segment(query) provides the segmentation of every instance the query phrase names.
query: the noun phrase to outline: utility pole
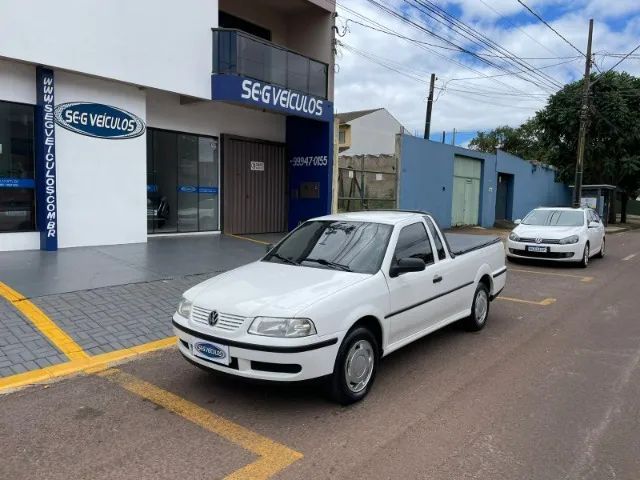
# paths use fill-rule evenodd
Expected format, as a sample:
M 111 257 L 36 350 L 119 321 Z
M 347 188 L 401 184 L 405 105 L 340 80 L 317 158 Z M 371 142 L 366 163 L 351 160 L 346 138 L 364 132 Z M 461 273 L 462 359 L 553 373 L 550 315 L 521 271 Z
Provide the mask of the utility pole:
M 442 134 L 442 141 L 443 145 L 445 143 L 446 131 L 443 131 Z
M 575 176 L 573 202 L 574 207 L 580 207 L 581 201 L 584 161 L 584 155 L 588 117 L 588 106 L 590 82 L 590 73 L 592 60 L 591 55 L 592 46 L 593 18 L 589 23 L 589 29 L 583 88 L 582 105 L 580 115 L 580 125 L 578 143 L 577 158 Z
M 455 146 L 456 144 L 456 128 L 453 129 L 452 141 L 452 145 Z
M 435 74 L 431 73 L 430 84 L 426 114 L 424 135 L 424 139 L 429 139 L 430 134 L 431 120 L 434 90 L 434 86 L 436 78 Z

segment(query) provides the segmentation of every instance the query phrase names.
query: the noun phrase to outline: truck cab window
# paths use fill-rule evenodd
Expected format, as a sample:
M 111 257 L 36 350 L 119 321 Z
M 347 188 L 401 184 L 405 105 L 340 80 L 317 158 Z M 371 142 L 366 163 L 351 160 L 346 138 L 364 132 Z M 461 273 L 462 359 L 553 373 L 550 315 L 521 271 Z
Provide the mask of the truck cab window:
M 432 248 L 424 224 L 420 222 L 402 228 L 400 233 L 398 239 L 394 254 L 394 261 L 404 258 L 420 258 L 428 265 L 434 263 L 434 258 Z
M 439 235 L 432 221 L 429 217 L 424 217 L 434 241 L 439 260 L 442 260 L 446 258 L 446 255 L 444 247 Z

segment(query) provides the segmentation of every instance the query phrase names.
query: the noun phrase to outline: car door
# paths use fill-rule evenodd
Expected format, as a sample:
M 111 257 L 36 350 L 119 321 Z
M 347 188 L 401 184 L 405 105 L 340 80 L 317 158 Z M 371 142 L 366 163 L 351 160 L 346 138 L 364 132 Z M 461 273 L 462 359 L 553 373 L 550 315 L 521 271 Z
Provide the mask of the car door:
M 403 227 L 399 233 L 393 254 L 392 263 L 402 258 L 420 258 L 425 261 L 426 267 L 424 271 L 407 273 L 392 277 L 388 271 L 386 273 L 389 290 L 389 312 L 386 317 L 389 321 L 389 343 L 392 344 L 403 340 L 427 328 L 430 323 L 434 323 L 443 315 L 438 309 L 439 302 L 434 301 L 441 291 L 440 283 L 438 279 L 432 245 L 423 221 L 419 221 Z
M 602 244 L 602 240 L 604 235 L 604 226 L 596 212 L 592 210 L 588 210 L 588 227 L 593 221 L 599 225 L 594 228 L 588 228 L 588 233 L 590 243 L 591 247 L 591 252 L 599 252 L 601 248 Z

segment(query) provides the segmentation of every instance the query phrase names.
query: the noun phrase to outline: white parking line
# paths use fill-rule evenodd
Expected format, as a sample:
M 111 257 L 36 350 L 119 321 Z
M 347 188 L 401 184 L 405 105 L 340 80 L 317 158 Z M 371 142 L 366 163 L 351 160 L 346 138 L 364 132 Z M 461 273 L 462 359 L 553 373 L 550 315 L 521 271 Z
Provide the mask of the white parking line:
M 637 254 L 633 253 L 635 254 L 631 254 L 623 258 L 622 261 L 627 261 L 633 259 Z

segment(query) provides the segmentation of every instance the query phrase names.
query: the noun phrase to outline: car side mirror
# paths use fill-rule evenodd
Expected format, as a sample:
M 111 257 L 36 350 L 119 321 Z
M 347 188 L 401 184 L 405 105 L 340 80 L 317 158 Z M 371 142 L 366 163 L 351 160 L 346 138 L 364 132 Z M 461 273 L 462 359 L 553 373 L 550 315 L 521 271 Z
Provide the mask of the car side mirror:
M 515 221 L 514 219 L 514 224 L 517 225 L 521 224 L 522 220 L 520 219 L 516 219 Z
M 597 228 L 601 225 L 597 222 L 593 221 L 591 221 L 588 226 L 588 228 Z
M 274 244 L 267 244 L 265 247 L 265 252 L 268 253 L 274 248 Z
M 417 258 L 409 257 L 411 258 L 405 258 L 399 259 L 396 263 L 391 266 L 390 271 L 390 277 L 396 277 L 404 273 L 424 271 L 426 267 L 424 260 Z

